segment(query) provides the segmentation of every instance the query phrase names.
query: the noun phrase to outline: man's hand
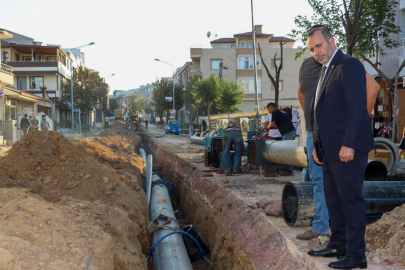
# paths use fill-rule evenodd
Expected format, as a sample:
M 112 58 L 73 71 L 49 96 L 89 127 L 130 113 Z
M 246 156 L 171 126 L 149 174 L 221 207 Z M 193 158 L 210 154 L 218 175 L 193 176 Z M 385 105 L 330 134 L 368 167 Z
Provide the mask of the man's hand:
M 340 151 L 339 153 L 339 157 L 342 162 L 349 162 L 353 160 L 354 160 L 354 155 L 355 151 L 354 149 L 343 146 L 342 146 Z
M 314 148 L 312 155 L 313 159 L 315 162 L 316 163 L 319 165 L 320 165 L 324 164 L 319 160 L 315 149 Z

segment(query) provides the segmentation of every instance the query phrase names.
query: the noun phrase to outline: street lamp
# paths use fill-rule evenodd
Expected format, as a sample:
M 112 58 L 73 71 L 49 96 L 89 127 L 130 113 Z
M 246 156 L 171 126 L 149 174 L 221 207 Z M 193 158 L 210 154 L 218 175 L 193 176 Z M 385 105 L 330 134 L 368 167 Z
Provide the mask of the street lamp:
M 259 125 L 259 107 L 258 98 L 257 73 L 256 58 L 257 60 L 256 52 L 256 48 L 255 44 L 256 40 L 255 37 L 256 29 L 254 23 L 253 4 L 253 0 L 251 0 L 251 6 L 252 26 L 252 32 L 253 48 L 254 76 L 254 81 L 255 97 L 255 101 L 256 121 L 256 129 Z
M 175 111 L 175 89 L 174 78 L 175 74 L 174 69 L 174 65 L 163 61 L 159 59 L 155 59 L 155 61 L 161 62 L 168 65 L 171 65 L 173 69 L 172 82 L 173 80 L 173 111 Z M 177 121 L 177 115 L 175 112 L 175 117 Z
M 73 90 L 74 80 L 73 65 L 73 61 L 72 61 L 70 66 L 71 76 L 71 119 L 71 125 L 72 133 L 74 133 L 74 97 Z M 91 42 L 88 44 L 72 48 L 69 49 L 69 52 L 71 52 L 71 50 L 81 48 L 86 46 L 90 46 L 95 44 L 95 42 Z

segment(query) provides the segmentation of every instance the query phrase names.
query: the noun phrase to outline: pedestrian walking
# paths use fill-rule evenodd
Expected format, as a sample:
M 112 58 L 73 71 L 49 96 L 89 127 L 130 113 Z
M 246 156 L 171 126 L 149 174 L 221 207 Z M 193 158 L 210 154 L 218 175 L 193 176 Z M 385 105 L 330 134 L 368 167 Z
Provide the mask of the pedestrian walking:
M 20 129 L 22 130 L 23 134 L 27 134 L 28 132 L 29 126 L 30 128 L 30 123 L 28 117 L 27 119 L 28 115 L 26 113 L 22 119 L 21 118 L 20 125 Z

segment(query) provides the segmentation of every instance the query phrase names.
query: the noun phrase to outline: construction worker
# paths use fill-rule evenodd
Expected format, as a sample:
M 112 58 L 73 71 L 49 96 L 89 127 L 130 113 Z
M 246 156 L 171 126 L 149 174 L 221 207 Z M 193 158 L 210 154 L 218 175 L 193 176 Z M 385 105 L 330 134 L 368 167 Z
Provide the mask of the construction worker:
M 237 127 L 233 118 L 229 118 L 229 123 L 224 132 L 223 140 L 222 144 L 223 148 L 223 162 L 225 170 L 226 176 L 230 176 L 233 174 L 243 174 L 243 171 L 241 169 L 241 157 L 243 146 L 243 139 L 241 129 Z M 232 165 L 231 150 L 233 145 L 234 153 L 233 163 Z

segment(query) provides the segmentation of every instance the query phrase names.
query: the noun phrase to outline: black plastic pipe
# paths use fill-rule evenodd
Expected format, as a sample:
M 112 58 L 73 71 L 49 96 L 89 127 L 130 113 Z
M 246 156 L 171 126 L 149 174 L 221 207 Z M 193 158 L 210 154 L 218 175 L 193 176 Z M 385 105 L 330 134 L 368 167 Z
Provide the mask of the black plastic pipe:
M 315 213 L 314 209 L 313 186 L 310 182 L 297 181 L 295 182 L 288 182 L 284 187 L 282 197 L 283 216 L 286 223 L 291 227 L 300 226 L 310 226 Z M 368 217 L 376 217 L 380 216 L 384 213 L 392 210 L 396 207 L 405 203 L 405 182 L 399 181 L 365 181 L 363 185 L 363 196 L 366 202 L 366 212 Z

